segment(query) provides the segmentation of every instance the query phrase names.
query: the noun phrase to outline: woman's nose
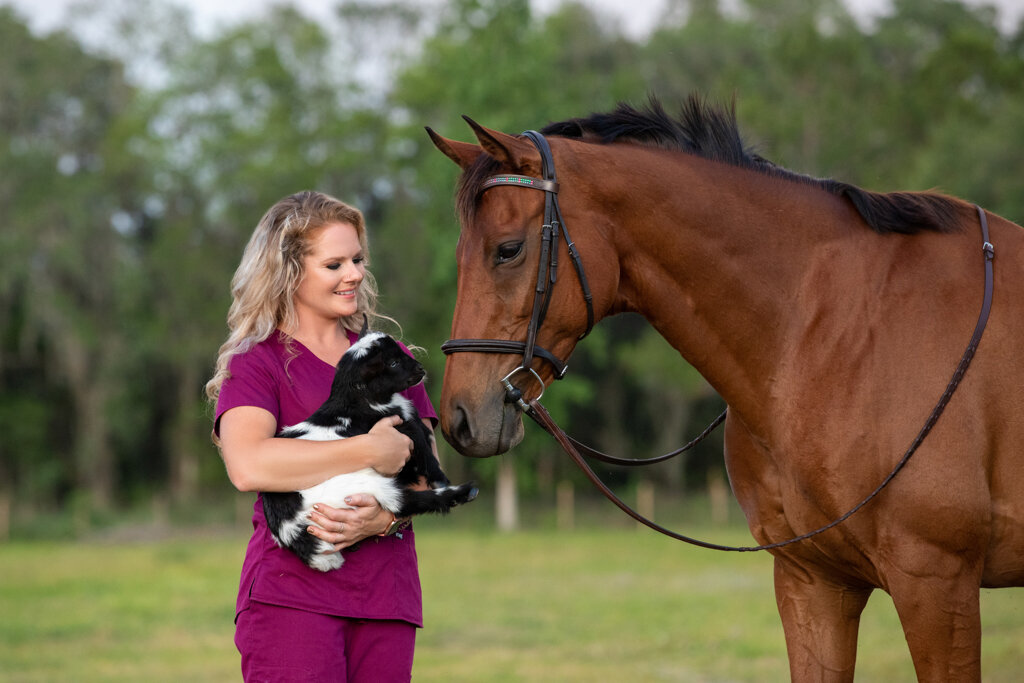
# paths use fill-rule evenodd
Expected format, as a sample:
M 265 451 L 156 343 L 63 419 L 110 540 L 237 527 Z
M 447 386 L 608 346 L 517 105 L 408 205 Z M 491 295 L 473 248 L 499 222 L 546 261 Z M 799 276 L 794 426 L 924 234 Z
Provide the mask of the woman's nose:
M 347 282 L 360 282 L 363 278 L 361 271 L 356 264 L 349 263 L 343 270 L 342 278 Z

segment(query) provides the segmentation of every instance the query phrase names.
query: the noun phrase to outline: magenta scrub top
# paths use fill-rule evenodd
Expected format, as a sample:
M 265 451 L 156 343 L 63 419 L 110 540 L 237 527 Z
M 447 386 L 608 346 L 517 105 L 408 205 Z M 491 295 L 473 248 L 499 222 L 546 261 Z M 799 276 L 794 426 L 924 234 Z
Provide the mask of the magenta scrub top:
M 252 520 L 253 531 L 243 564 L 235 617 L 254 601 L 348 618 L 400 620 L 422 627 L 422 602 L 413 529 L 406 529 L 400 536 L 366 538 L 354 549 L 345 549 L 345 563 L 340 569 L 324 572 L 309 568 L 291 552 L 277 546 L 267 526 L 263 511 L 261 497 L 257 497 Z M 291 354 L 285 346 L 286 336 L 276 333 L 245 353 L 233 357 L 229 366 L 231 375 L 222 385 L 216 406 L 215 429 L 219 430 L 219 418 L 229 409 L 242 406 L 255 406 L 269 411 L 277 420 L 278 430 L 303 421 L 317 409 L 329 395 L 336 368 L 315 355 L 295 340 L 291 341 Z M 437 418 L 422 383 L 402 393 L 412 401 L 422 418 Z M 357 336 L 349 332 L 350 342 Z

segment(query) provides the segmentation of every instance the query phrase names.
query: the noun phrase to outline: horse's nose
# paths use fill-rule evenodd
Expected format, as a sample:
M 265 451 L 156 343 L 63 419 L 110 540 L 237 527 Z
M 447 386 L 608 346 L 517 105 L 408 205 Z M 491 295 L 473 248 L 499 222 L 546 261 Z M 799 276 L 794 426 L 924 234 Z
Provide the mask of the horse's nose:
M 474 436 L 471 424 L 466 411 L 460 404 L 456 403 L 452 407 L 451 414 L 451 418 L 443 431 L 446 440 L 458 451 L 463 452 L 467 445 L 473 442 Z

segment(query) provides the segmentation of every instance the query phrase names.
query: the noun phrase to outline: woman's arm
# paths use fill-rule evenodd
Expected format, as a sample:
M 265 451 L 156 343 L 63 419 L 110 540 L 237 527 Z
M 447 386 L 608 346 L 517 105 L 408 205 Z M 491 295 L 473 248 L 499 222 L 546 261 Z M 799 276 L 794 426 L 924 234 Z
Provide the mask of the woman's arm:
M 333 476 L 370 467 L 387 477 L 398 472 L 410 456 L 412 441 L 394 428 L 402 420 L 396 416 L 384 418 L 367 433 L 340 440 L 318 442 L 300 439 L 275 438 L 277 424 L 272 414 L 261 408 L 244 406 L 229 409 L 220 418 L 220 444 L 229 479 L 239 491 L 293 491 L 311 487 Z
M 334 545 L 334 550 L 341 550 L 369 537 L 381 534 L 387 530 L 394 518 L 392 513 L 382 508 L 372 496 L 365 494 L 358 494 L 345 499 L 352 509 L 341 509 L 319 504 L 314 506 L 315 511 L 310 514 L 310 519 L 318 525 L 309 527 L 309 532 L 318 538 Z M 412 487 L 416 489 L 428 490 L 428 483 L 422 477 L 420 483 Z M 435 459 L 437 455 L 436 440 L 432 438 L 431 441 Z M 432 421 L 422 420 L 433 433 Z

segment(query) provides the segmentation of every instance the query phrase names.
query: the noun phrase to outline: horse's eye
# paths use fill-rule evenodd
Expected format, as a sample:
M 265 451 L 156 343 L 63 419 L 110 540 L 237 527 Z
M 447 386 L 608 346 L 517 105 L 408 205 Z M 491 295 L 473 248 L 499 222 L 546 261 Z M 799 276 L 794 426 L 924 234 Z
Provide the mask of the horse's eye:
M 515 259 L 522 252 L 523 242 L 512 242 L 499 245 L 497 252 L 496 262 L 499 264 L 506 263 Z

